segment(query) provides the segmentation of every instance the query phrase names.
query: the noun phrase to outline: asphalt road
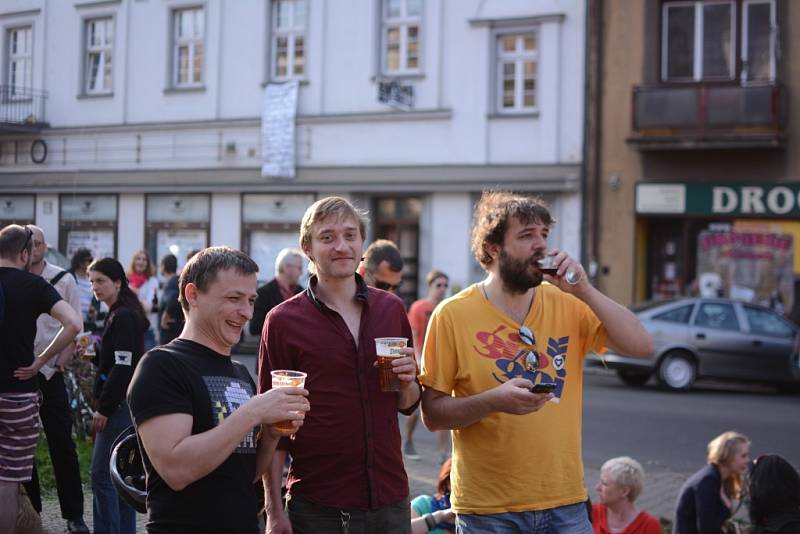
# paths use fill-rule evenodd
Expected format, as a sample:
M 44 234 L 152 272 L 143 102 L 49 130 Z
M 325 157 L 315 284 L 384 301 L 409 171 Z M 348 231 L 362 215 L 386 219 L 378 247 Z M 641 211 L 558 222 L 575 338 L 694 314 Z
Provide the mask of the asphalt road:
M 603 371 L 586 370 L 585 379 L 583 438 L 584 461 L 587 466 L 598 467 L 609 457 L 624 455 L 633 456 L 645 465 L 682 473 L 691 473 L 705 463 L 707 442 L 725 430 L 737 430 L 752 439 L 751 456 L 774 452 L 785 457 L 796 466 L 800 466 L 800 395 L 779 394 L 769 387 L 707 382 L 689 392 L 673 393 L 657 389 L 652 380 L 643 388 L 624 386 L 613 374 Z

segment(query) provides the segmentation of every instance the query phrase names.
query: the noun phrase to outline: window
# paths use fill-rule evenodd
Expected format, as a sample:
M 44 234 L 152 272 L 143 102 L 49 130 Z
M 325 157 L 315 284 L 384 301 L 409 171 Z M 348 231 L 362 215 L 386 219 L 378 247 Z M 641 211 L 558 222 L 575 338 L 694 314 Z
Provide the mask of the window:
M 657 320 L 684 324 L 688 324 L 694 305 L 685 305 L 653 316 L 653 320 Z
M 734 1 L 670 2 L 664 4 L 662 36 L 662 79 L 672 81 L 731 80 L 735 78 L 736 22 L 736 13 Z
M 499 112 L 523 112 L 536 110 L 537 105 L 536 96 L 538 58 L 537 35 L 535 31 L 525 33 L 505 34 L 498 35 L 496 44 L 497 58 L 497 104 Z
M 761 335 L 792 339 L 795 334 L 795 330 L 785 321 L 770 311 L 750 306 L 745 305 L 744 308 L 750 327 L 751 333 Z
M 10 95 L 20 97 L 30 96 L 28 92 L 32 89 L 32 52 L 33 48 L 31 27 L 11 29 L 8 33 L 8 82 Z
M 751 82 L 770 81 L 775 79 L 775 48 L 777 28 L 775 17 L 775 5 L 773 0 L 753 0 L 744 2 L 743 15 L 742 50 L 743 72 L 742 76 L 745 81 Z
M 173 82 L 176 87 L 189 87 L 203 85 L 204 35 L 204 12 L 202 7 L 174 10 L 173 29 L 174 53 L 173 57 L 174 73 Z
M 421 71 L 420 58 L 420 36 L 422 12 L 422 0 L 382 0 L 382 69 L 384 73 L 389 75 L 406 74 L 416 74 Z
M 733 306 L 729 304 L 717 303 L 706 303 L 702 304 L 695 320 L 695 326 L 732 331 L 739 331 L 739 325 Z
M 275 0 L 272 5 L 272 79 L 277 80 L 302 79 L 305 74 L 306 26 L 306 0 Z
M 114 29 L 112 17 L 88 20 L 86 24 L 86 83 L 85 92 L 89 94 L 99 94 L 111 92 L 112 88 L 113 33 Z

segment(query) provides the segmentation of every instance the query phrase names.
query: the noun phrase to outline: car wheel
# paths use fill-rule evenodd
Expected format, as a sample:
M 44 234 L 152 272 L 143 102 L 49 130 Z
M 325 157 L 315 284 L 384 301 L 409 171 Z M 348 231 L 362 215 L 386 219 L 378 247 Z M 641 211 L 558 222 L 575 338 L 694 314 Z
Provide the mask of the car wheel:
M 668 352 L 662 359 L 659 365 L 658 372 L 658 379 L 660 384 L 665 387 L 672 390 L 686 390 L 690 388 L 695 380 L 696 376 L 696 366 L 694 361 L 690 355 L 682 352 Z
M 642 386 L 649 380 L 651 373 L 646 373 L 628 370 L 618 370 L 617 373 L 619 379 L 625 384 L 631 386 Z

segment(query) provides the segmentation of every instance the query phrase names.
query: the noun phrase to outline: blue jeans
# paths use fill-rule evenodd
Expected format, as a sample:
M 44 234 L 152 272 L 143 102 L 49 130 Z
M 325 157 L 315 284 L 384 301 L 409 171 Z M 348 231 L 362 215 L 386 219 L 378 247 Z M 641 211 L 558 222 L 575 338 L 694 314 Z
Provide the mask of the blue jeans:
M 144 353 L 150 350 L 156 346 L 156 339 L 155 332 L 151 327 L 145 331 L 144 340 Z
M 93 496 L 93 517 L 95 534 L 135 534 L 136 528 L 136 513 L 117 493 L 111 482 L 109 465 L 112 445 L 119 434 L 132 424 L 127 402 L 123 402 L 109 418 L 105 430 L 96 434 L 93 452 L 91 470 L 91 477 Z
M 511 512 L 485 515 L 465 514 L 458 514 L 456 520 L 456 534 L 463 534 L 560 534 L 593 534 L 593 529 L 591 525 L 585 502 L 540 511 L 522 512 Z

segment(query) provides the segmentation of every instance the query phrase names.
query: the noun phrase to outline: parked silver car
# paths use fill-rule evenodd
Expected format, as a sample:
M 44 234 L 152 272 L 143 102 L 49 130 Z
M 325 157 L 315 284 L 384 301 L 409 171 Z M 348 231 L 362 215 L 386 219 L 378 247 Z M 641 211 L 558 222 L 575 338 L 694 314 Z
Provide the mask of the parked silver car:
M 706 377 L 767 382 L 792 390 L 800 389 L 800 328 L 769 309 L 758 305 L 725 299 L 688 298 L 677 300 L 646 304 L 633 309 L 654 340 L 655 351 L 649 358 L 636 358 L 608 351 L 603 357 L 608 367 L 615 370 L 622 381 L 631 385 L 642 385 L 654 374 L 661 385 L 669 389 L 688 390 L 697 378 Z

